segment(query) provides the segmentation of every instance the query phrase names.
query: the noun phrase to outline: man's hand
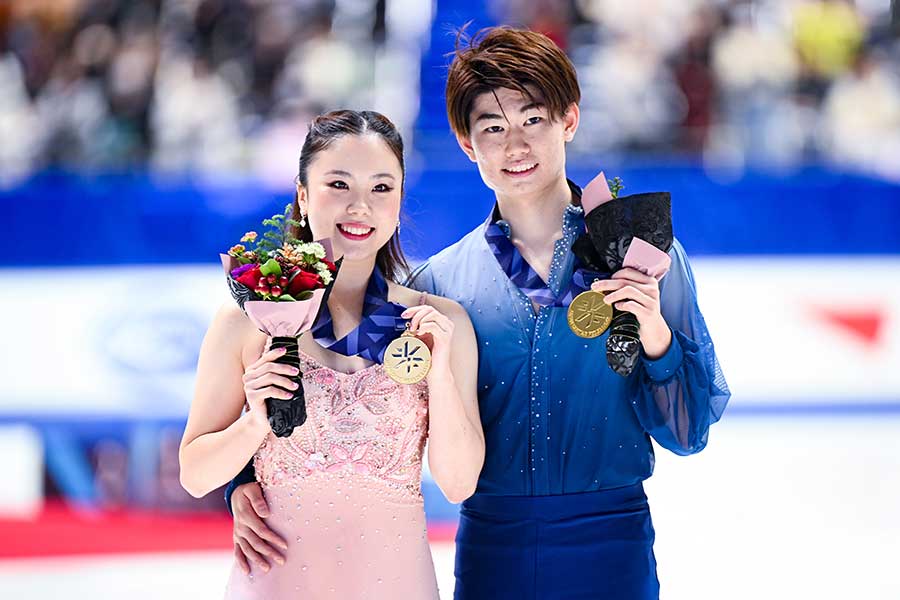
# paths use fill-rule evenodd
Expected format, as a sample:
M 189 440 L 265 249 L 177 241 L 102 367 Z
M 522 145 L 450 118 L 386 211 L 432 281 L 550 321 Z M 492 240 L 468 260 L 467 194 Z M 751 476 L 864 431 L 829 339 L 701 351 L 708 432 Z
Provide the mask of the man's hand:
M 269 516 L 269 509 L 258 482 L 251 482 L 240 486 L 235 489 L 231 500 L 234 519 L 233 537 L 235 558 L 245 574 L 251 574 L 251 562 L 266 573 L 271 568 L 267 558 L 273 560 L 280 565 L 284 564 L 284 557 L 276 549 L 287 550 L 287 543 L 271 530 L 263 520 Z
M 671 343 L 672 334 L 661 313 L 659 281 L 633 268 L 623 268 L 612 275 L 611 279 L 596 281 L 590 286 L 593 291 L 605 293 L 605 303 L 614 305 L 617 309 L 635 314 L 640 326 L 640 339 L 646 356 L 654 360 L 665 354 Z

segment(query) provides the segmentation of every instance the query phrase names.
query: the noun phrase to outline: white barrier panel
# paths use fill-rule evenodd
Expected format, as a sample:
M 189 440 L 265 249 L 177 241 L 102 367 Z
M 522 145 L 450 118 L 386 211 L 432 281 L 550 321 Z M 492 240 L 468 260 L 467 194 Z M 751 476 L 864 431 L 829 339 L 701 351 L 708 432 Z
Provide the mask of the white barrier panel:
M 734 394 L 735 406 L 743 402 L 782 403 L 900 403 L 900 258 L 810 258 L 756 257 L 743 259 L 710 259 L 694 261 L 700 305 L 710 328 L 723 369 Z
M 44 495 L 43 484 L 44 467 L 43 462 L 43 447 L 38 433 L 30 427 L 22 425 L 0 426 L 0 456 L 5 457 L 4 482 L 0 489 L 0 517 L 30 518 L 37 514 L 43 506 Z
M 0 414 L 184 417 L 190 403 L 197 355 L 204 332 L 218 306 L 231 301 L 220 267 L 212 265 L 0 270 L 0 312 L 3 316 L 0 372 L 4 385 L 0 394 Z M 900 391 L 900 258 L 816 259 L 757 258 L 695 259 L 700 301 L 734 397 L 733 404 L 898 403 Z
M 168 417 L 185 416 L 190 402 L 198 352 L 205 331 L 215 311 L 224 301 L 231 301 L 221 267 L 172 265 L 147 267 L 113 267 L 80 269 L 0 270 L 0 310 L 4 316 L 3 335 L 5 342 L 0 350 L 0 367 L 5 383 L 0 402 L 0 411 L 7 413 L 42 414 L 85 414 Z

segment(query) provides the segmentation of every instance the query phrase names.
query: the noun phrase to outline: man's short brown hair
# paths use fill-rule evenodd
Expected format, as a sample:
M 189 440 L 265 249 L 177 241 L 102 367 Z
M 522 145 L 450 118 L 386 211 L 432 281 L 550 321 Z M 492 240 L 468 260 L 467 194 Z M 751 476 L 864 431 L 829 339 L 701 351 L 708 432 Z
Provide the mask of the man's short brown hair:
M 449 122 L 454 132 L 461 137 L 468 137 L 470 133 L 469 118 L 475 96 L 501 88 L 515 89 L 532 98 L 527 86 L 534 86 L 542 96 L 551 118 L 562 117 L 569 105 L 580 101 L 580 90 L 574 66 L 564 52 L 547 36 L 533 31 L 503 27 L 483 29 L 466 41 L 464 29 L 459 34 L 454 58 L 449 68 L 446 90 L 446 102 Z

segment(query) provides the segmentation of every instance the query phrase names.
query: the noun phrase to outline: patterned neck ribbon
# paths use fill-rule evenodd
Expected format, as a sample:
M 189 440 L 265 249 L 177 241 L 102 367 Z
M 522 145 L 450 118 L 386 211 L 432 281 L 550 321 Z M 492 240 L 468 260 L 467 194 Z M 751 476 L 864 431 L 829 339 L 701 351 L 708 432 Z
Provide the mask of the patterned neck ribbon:
M 319 317 L 312 329 L 313 336 L 316 342 L 325 349 L 347 356 L 358 356 L 377 363 L 382 363 L 387 345 L 404 331 L 407 320 L 400 317 L 407 307 L 387 301 L 388 289 L 387 283 L 379 269 L 375 267 L 369 280 L 364 298 L 361 323 L 345 336 L 337 341 L 334 336 L 333 322 L 326 302 L 322 307 Z
M 485 238 L 501 268 L 514 285 L 539 306 L 568 307 L 577 295 L 589 289 L 594 279 L 608 278 L 610 274 L 591 271 L 581 267 L 577 258 L 569 286 L 556 295 L 524 258 L 497 222 L 499 218 L 499 207 L 495 206 L 494 212 L 485 232 Z

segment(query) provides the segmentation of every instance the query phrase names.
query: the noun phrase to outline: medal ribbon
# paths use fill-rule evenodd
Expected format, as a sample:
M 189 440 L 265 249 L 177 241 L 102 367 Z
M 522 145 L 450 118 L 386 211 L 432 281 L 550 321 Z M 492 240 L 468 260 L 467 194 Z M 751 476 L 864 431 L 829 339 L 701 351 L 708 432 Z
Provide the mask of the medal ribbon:
M 594 279 L 608 278 L 609 274 L 590 271 L 581 267 L 577 259 L 569 286 L 556 295 L 525 259 L 493 218 L 485 230 L 485 238 L 501 268 L 513 284 L 539 306 L 568 307 L 577 295 L 588 290 Z
M 387 283 L 379 269 L 375 267 L 369 280 L 364 298 L 361 323 L 341 339 L 335 339 L 332 318 L 326 302 L 322 307 L 321 314 L 312 329 L 313 339 L 325 349 L 347 356 L 358 356 L 377 363 L 383 363 L 384 353 L 389 343 L 401 335 L 407 320 L 400 317 L 407 307 L 387 300 L 388 288 Z

